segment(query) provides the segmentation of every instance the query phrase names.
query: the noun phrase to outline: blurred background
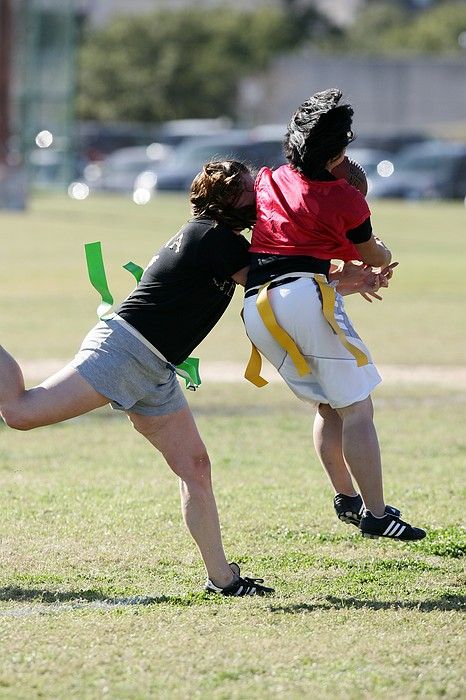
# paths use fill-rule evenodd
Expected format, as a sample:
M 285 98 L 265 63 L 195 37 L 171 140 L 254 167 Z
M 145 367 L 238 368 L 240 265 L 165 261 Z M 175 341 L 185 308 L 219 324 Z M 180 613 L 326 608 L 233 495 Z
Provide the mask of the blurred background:
M 108 191 L 145 205 L 160 191 L 186 191 L 203 162 L 214 156 L 242 158 L 256 167 L 283 163 L 282 144 L 285 126 L 292 112 L 306 97 L 318 90 L 338 85 L 354 108 L 356 139 L 349 152 L 367 171 L 372 198 L 392 197 L 408 199 L 465 199 L 466 191 L 466 0 L 234 0 L 0 0 L 0 209 L 25 210 L 31 195 L 42 190 L 61 190 L 76 199 L 85 199 L 95 191 Z

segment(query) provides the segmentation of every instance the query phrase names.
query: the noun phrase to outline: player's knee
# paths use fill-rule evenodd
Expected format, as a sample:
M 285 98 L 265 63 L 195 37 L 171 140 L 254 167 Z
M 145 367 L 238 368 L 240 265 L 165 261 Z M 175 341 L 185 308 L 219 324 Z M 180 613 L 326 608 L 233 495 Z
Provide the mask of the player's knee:
M 30 430 L 36 426 L 33 420 L 16 405 L 5 405 L 7 406 L 2 406 L 0 414 L 5 424 L 9 427 L 16 430 L 23 431 Z
M 196 475 L 201 475 L 204 473 L 210 474 L 211 466 L 210 459 L 206 449 L 203 445 L 199 445 L 196 449 L 192 450 L 188 460 L 189 469 Z
M 210 459 L 205 447 L 200 447 L 195 453 L 193 457 L 193 461 L 195 466 L 195 469 L 201 471 L 206 471 L 210 473 L 211 468 L 211 464 Z
M 365 399 L 354 403 L 343 408 L 336 409 L 338 414 L 339 414 L 343 421 L 352 419 L 367 420 L 373 420 L 373 404 L 370 396 Z
M 183 481 L 195 484 L 201 488 L 210 487 L 211 481 L 211 464 L 209 456 L 203 444 L 185 455 L 180 463 L 171 465 L 173 469 Z

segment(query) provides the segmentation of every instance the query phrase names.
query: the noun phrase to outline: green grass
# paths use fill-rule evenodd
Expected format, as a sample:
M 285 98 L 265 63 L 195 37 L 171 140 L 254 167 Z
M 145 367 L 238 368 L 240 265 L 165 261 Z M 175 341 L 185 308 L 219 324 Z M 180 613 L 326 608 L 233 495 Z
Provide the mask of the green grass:
M 214 481 L 227 553 L 248 574 L 263 576 L 278 591 L 271 599 L 211 599 L 201 592 L 204 574 L 197 552 L 181 521 L 176 480 L 159 457 L 120 414 L 104 409 L 66 423 L 22 434 L 0 426 L 0 699 L 11 700 L 90 698 L 183 700 L 188 697 L 212 700 L 331 699 L 464 698 L 464 505 L 466 392 L 434 386 L 383 386 L 375 394 L 376 420 L 383 453 L 387 501 L 402 508 L 407 519 L 427 528 L 428 537 L 415 545 L 362 539 L 354 528 L 341 524 L 333 515 L 331 490 L 311 446 L 311 411 L 279 384 L 257 390 L 249 386 L 205 383 L 196 394 L 186 393 L 213 461 Z M 187 216 L 186 198 L 166 196 L 143 209 L 109 196 L 78 203 L 58 197 L 37 198 L 26 215 L 0 213 L 2 229 L 2 342 L 16 354 L 32 359 L 70 356 L 94 319 L 97 296 L 87 281 L 82 244 L 102 239 L 111 288 L 118 299 L 130 290 L 132 279 L 119 267 L 130 258 L 142 264 Z M 460 316 L 461 250 L 466 210 L 456 204 L 403 206 L 388 203 L 374 207 L 379 233 L 390 241 L 401 263 L 395 281 L 381 306 L 350 299 L 351 312 L 379 362 L 463 364 Z M 202 359 L 244 360 L 248 351 L 238 317 L 240 294 L 233 307 L 199 352 Z
M 330 489 L 310 445 L 310 411 L 279 386 L 267 387 L 267 399 L 245 386 L 206 385 L 189 399 L 214 463 L 215 486 L 228 556 L 239 561 L 245 572 L 264 576 L 278 591 L 271 599 L 213 599 L 200 592 L 204 573 L 196 551 L 180 520 L 176 481 L 161 459 L 121 416 L 105 409 L 67 423 L 27 433 L 0 430 L 0 510 L 2 517 L 0 592 L 0 698 L 56 697 L 169 698 L 373 698 L 463 698 L 462 645 L 464 596 L 461 560 L 465 553 L 463 468 L 465 449 L 462 430 L 466 419 L 466 395 L 445 393 L 439 389 L 381 390 L 376 397 L 377 420 L 384 457 L 387 500 L 402 507 L 408 518 L 430 529 L 427 539 L 414 545 L 366 540 L 333 517 Z

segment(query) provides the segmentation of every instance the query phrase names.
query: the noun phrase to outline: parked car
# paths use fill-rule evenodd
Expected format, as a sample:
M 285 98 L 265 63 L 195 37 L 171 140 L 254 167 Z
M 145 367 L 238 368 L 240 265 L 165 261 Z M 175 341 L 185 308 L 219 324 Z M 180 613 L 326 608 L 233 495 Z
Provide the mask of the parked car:
M 229 118 L 223 117 L 217 118 L 202 118 L 169 120 L 159 125 L 157 132 L 157 140 L 171 146 L 177 146 L 186 141 L 191 139 L 223 134 L 232 129 L 232 122 Z
M 150 168 L 154 171 L 165 161 L 172 149 L 167 144 L 153 143 L 148 146 L 137 146 L 119 149 L 115 151 L 102 161 L 88 164 L 84 170 L 84 180 L 91 190 L 101 190 L 128 193 L 133 192 L 135 180 L 139 173 Z
M 78 121 L 76 125 L 75 141 L 74 145 L 79 157 L 87 163 L 101 161 L 115 151 L 124 148 L 143 146 L 159 140 L 157 136 L 157 127 L 145 124 L 113 122 L 103 123 L 95 121 Z
M 393 173 L 387 177 L 376 176 L 371 179 L 371 186 L 368 194 L 374 198 L 435 199 L 464 199 L 466 195 L 466 144 L 441 141 L 431 141 L 424 144 L 407 148 L 397 157 L 393 159 Z
M 188 191 L 195 175 L 201 170 L 204 163 L 214 158 L 240 159 L 257 169 L 265 165 L 272 167 L 277 167 L 285 162 L 281 138 L 267 136 L 262 137 L 255 134 L 253 130 L 244 130 L 234 129 L 227 134 L 191 140 L 175 149 L 166 163 L 155 171 L 155 186 L 156 190 Z M 136 181 L 135 187 L 145 187 L 144 181 L 150 173 L 150 169 L 146 169 Z
M 347 156 L 361 165 L 365 171 L 368 178 L 370 178 L 376 175 L 380 169 L 380 165 L 389 162 L 393 162 L 393 155 L 391 152 L 372 148 L 353 148 L 351 144 L 347 149 Z
M 116 122 L 78 121 L 76 126 L 75 143 L 75 150 L 84 162 L 100 162 L 118 149 L 142 146 L 155 142 L 175 146 L 190 138 L 225 132 L 231 128 L 231 120 L 222 117 L 213 119 L 181 119 L 165 121 L 159 124 L 149 124 Z
M 353 146 L 356 148 L 369 148 L 387 151 L 393 154 L 399 153 L 404 149 L 408 147 L 424 143 L 430 140 L 429 134 L 419 131 L 397 131 L 392 133 L 362 134 L 358 134 Z

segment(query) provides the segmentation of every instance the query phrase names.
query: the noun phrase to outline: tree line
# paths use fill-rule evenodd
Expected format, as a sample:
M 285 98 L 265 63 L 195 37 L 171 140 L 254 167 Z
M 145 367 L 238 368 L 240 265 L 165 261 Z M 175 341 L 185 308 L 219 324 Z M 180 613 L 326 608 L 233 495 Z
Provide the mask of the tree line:
M 439 0 L 423 12 L 414 12 L 408 3 L 397 0 L 390 2 L 371 1 L 361 11 L 354 24 L 345 29 L 336 26 L 309 2 L 283 0 L 279 8 L 264 7 L 248 12 L 236 11 L 231 7 L 208 9 L 190 8 L 177 11 L 159 11 L 151 14 L 119 16 L 104 28 L 85 35 L 81 45 L 77 109 L 79 118 L 107 121 L 133 121 L 157 123 L 168 119 L 225 116 L 236 117 L 238 87 L 243 77 L 265 71 L 275 56 L 309 47 L 334 54 L 413 54 L 420 53 L 455 54 L 466 50 L 466 0 Z

